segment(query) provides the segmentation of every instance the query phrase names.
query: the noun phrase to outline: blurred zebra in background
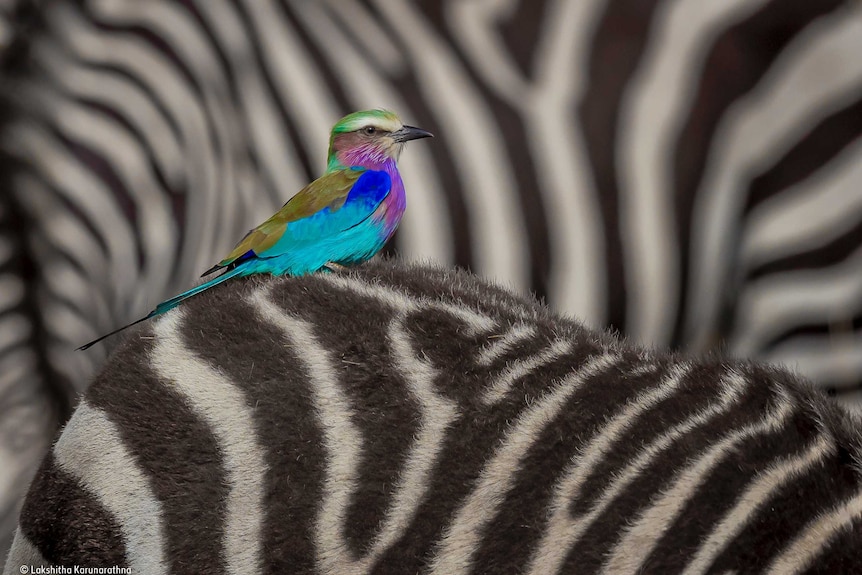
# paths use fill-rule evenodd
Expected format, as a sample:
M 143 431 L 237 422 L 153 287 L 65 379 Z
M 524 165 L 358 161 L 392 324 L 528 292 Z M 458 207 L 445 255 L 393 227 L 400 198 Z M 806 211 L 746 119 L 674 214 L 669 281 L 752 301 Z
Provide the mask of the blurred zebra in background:
M 410 205 L 392 249 L 407 257 L 463 266 L 525 292 L 529 290 L 594 327 L 610 326 L 637 342 L 699 353 L 720 346 L 731 353 L 782 362 L 851 397 L 862 380 L 862 161 L 862 9 L 859 2 L 787 0 L 457 0 L 205 1 L 45 0 L 35 5 L 22 1 L 20 22 L 13 21 L 4 62 L 0 181 L 0 456 L 0 492 L 14 493 L 48 443 L 56 422 L 67 418 L 74 397 L 104 361 L 104 353 L 73 354 L 74 347 L 148 310 L 156 302 L 188 286 L 213 259 L 323 169 L 327 129 L 344 111 L 384 105 L 437 134 L 433 147 L 412 151 L 402 167 Z M 11 506 L 1 524 L 13 525 Z
M 506 575 L 677 573 L 856 573 L 862 559 L 862 440 L 857 419 L 785 371 L 729 360 L 687 359 L 664 352 L 649 353 L 548 312 L 547 308 L 462 273 L 386 261 L 366 264 L 355 271 L 298 278 L 253 277 L 222 284 L 149 324 L 118 350 L 88 390 L 31 485 L 5 574 L 19 573 L 19 565 L 129 566 L 136 575 L 191 573 Z

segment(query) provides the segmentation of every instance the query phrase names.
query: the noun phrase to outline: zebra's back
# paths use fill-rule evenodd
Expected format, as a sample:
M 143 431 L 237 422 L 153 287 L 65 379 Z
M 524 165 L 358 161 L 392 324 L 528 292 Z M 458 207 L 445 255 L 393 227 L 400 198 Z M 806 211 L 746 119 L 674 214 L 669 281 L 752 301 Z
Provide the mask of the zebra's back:
M 59 564 L 128 565 L 134 573 L 562 573 L 849 572 L 862 557 L 862 490 L 858 428 L 850 416 L 786 372 L 751 364 L 649 353 L 555 315 L 542 306 L 463 274 L 375 261 L 348 273 L 289 279 L 253 278 L 230 282 L 191 301 L 128 339 L 89 389 L 31 485 L 7 572 L 40 558 Z
M 862 89 L 862 4 L 853 0 L 689 0 L 531 0 L 496 2 L 357 0 L 260 2 L 256 0 L 156 1 L 4 0 L 0 5 L 0 106 L 0 406 L 0 556 L 18 513 L 17 503 L 57 427 L 69 418 L 74 397 L 102 366 L 108 346 L 77 355 L 74 348 L 151 310 L 151 304 L 181 291 L 247 231 L 322 172 L 327 131 L 338 117 L 354 109 L 388 106 L 438 135 L 432 147 L 413 149 L 403 165 L 410 206 L 392 248 L 402 255 L 464 266 L 542 297 L 593 326 L 611 326 L 637 341 L 701 352 L 722 345 L 739 355 L 791 365 L 850 402 L 862 397 L 860 250 L 862 243 Z

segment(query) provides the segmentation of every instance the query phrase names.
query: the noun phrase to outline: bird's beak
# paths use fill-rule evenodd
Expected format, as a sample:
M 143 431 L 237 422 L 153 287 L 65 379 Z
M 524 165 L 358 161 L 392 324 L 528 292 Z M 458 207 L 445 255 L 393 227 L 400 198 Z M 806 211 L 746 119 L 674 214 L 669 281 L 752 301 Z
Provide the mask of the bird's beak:
M 391 136 L 396 143 L 403 143 L 412 140 L 430 137 L 433 137 L 433 134 L 420 128 L 405 125 L 400 129 L 391 133 Z

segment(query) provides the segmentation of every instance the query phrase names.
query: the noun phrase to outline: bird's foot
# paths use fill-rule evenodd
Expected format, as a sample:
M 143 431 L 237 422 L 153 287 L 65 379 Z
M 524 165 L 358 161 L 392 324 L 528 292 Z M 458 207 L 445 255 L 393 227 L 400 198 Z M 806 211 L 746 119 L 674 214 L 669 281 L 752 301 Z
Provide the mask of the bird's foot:
M 327 262 L 324 266 L 325 268 L 334 273 L 339 273 L 346 272 L 347 268 L 340 264 L 332 262 Z

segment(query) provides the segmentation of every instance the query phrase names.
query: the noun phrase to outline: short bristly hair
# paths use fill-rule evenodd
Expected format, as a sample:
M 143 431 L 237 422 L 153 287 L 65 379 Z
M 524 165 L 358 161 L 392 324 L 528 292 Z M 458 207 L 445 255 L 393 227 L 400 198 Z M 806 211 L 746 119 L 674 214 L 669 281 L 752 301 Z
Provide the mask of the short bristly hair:
M 135 573 L 198 572 L 385 573 L 614 573 L 791 572 L 813 568 L 826 572 L 846 572 L 862 558 L 862 493 L 859 422 L 789 371 L 719 358 L 689 358 L 635 347 L 463 272 L 377 260 L 348 271 L 297 278 L 252 277 L 226 283 L 186 303 L 130 336 L 91 386 L 30 487 L 7 570 L 42 563 L 132 567 Z

